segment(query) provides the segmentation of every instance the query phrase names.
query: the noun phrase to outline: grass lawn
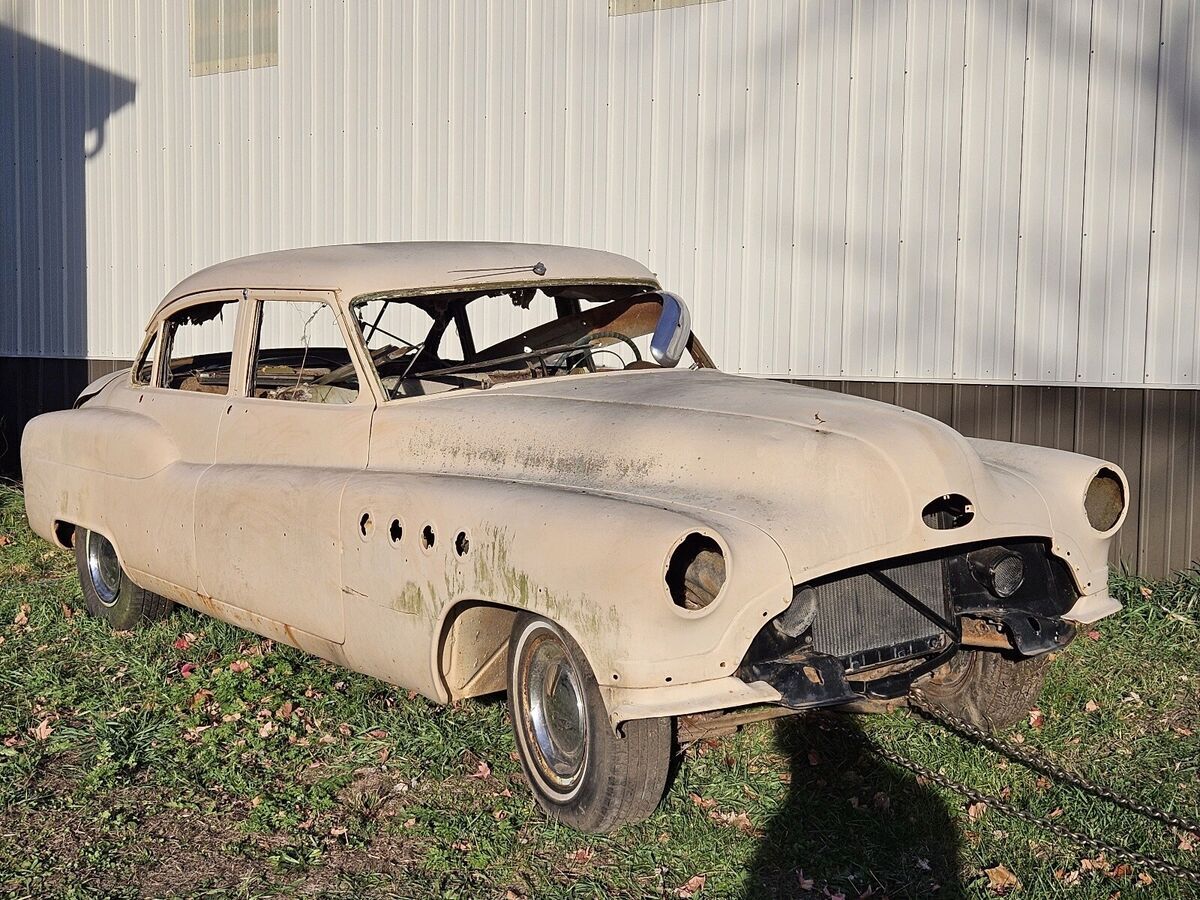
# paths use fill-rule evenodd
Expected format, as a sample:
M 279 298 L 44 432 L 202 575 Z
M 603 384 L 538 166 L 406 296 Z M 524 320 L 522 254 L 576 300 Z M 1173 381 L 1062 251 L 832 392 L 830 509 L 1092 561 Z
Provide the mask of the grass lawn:
M 687 749 L 663 807 L 648 822 L 605 837 L 584 836 L 550 822 L 535 809 L 515 760 L 503 702 L 491 699 L 445 708 L 187 610 L 137 633 L 114 633 L 85 614 L 71 556 L 28 532 L 18 491 L 0 487 L 0 894 L 33 897 L 234 896 L 539 897 L 991 897 L 1197 897 L 1200 888 L 1101 860 L 991 810 L 975 808 L 864 751 L 862 736 L 828 728 L 826 715 L 797 716 Z M 1080 637 L 1053 666 L 1036 721 L 1013 730 L 1013 736 L 1122 791 L 1185 816 L 1200 816 L 1200 571 L 1158 584 L 1120 575 L 1113 582 L 1127 609 Z M 849 720 L 870 738 L 949 775 L 1096 834 L 1200 868 L 1191 840 L 1044 780 L 907 713 Z M 1010 871 L 1020 886 L 994 888 L 985 869 Z

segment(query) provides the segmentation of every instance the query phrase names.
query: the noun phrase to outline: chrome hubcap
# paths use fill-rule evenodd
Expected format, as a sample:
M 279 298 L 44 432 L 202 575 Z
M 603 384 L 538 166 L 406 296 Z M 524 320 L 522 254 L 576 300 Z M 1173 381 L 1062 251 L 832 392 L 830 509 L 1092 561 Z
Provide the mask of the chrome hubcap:
M 102 604 L 109 607 L 115 604 L 120 590 L 121 578 L 121 569 L 115 550 L 110 542 L 101 535 L 88 531 L 86 541 L 86 555 L 89 573 L 92 585 Z
M 588 730 L 581 679 L 561 643 L 549 633 L 534 636 L 528 649 L 526 722 L 525 729 L 538 769 L 547 782 L 559 789 L 570 789 L 582 773 L 586 756 Z

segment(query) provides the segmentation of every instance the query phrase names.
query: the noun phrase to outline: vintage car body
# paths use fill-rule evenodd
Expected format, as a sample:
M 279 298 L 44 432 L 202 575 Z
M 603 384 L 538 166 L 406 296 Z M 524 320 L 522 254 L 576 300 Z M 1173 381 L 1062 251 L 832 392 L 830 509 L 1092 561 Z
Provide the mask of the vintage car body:
M 29 522 L 46 539 L 71 547 L 77 529 L 108 538 L 128 579 L 141 588 L 443 702 L 505 689 L 514 620 L 524 611 L 557 623 L 587 660 L 612 728 L 626 723 L 781 703 L 791 708 L 897 698 L 968 644 L 1033 656 L 1066 643 L 1074 623 L 1094 621 L 1120 608 L 1107 591 L 1108 548 L 1124 517 L 1128 487 L 1120 469 L 1104 461 L 1052 450 L 965 438 L 934 419 L 870 400 L 718 372 L 692 336 L 693 369 L 637 366 L 552 377 L 501 368 L 464 389 L 424 393 L 437 381 L 470 377 L 471 358 L 396 400 L 413 366 L 387 379 L 373 361 L 362 303 L 416 298 L 436 321 L 449 322 L 444 298 L 467 297 L 453 316 L 509 296 L 517 306 L 535 289 L 555 298 L 558 319 L 480 351 L 497 357 L 529 351 L 530 334 L 595 347 L 615 330 L 649 334 L 665 307 L 655 275 L 631 260 L 598 251 L 519 244 L 381 244 L 285 251 L 220 264 L 182 281 L 151 316 L 146 339 L 162 349 L 189 309 L 236 308 L 225 391 L 203 392 L 208 371 L 198 364 L 187 390 L 166 353 L 89 386 L 75 409 L 37 417 L 24 431 L 22 461 Z M 270 368 L 254 352 L 258 321 L 274 300 L 316 302 L 340 328 L 359 393 L 349 402 L 286 402 L 254 387 Z M 979 589 L 992 552 L 1022 556 L 1024 582 L 1011 605 Z M 701 559 L 718 567 L 683 579 L 716 580 L 704 602 L 684 602 L 676 569 Z M 763 639 L 765 627 L 787 612 L 806 621 Z M 946 596 L 912 604 L 923 578 Z M 787 630 L 806 634 L 804 646 L 781 640 Z M 610 300 L 582 310 L 592 291 Z M 612 822 L 580 819 L 581 827 L 607 828 Z M 405 339 L 404 358 L 426 352 Z

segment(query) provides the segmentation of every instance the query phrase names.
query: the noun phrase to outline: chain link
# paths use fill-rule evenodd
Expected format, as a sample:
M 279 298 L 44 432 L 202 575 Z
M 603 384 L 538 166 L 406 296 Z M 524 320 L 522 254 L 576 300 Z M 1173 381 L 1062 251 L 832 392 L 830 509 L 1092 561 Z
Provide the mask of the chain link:
M 1067 783 L 1086 793 L 1125 809 L 1169 826 L 1200 835 L 1200 824 L 1123 796 L 1106 787 L 1088 781 L 1079 775 L 1055 763 L 1033 749 L 999 740 L 989 733 L 967 722 L 948 710 L 935 704 L 918 688 L 910 693 L 910 705 L 935 721 L 963 735 L 974 739 L 991 749 L 1040 773 L 1058 781 Z
M 929 781 L 964 797 L 1063 838 L 1079 846 L 1104 855 L 1109 860 L 1123 860 L 1142 870 L 1200 885 L 1200 870 L 1193 869 L 1073 830 L 1051 819 L 1033 814 L 997 796 L 984 793 L 882 746 L 870 737 L 837 721 L 833 721 L 834 726 L 863 738 L 872 753 Z M 1200 827 L 1188 820 L 1126 798 L 1105 787 L 1093 784 L 1075 773 L 1037 755 L 1030 749 L 1001 741 L 933 703 L 918 689 L 910 693 L 910 704 L 934 721 L 978 741 L 994 751 L 1006 756 L 1044 775 L 1069 784 L 1086 793 L 1130 811 L 1183 830 L 1200 834 Z M 836 715 L 825 718 L 836 720 Z

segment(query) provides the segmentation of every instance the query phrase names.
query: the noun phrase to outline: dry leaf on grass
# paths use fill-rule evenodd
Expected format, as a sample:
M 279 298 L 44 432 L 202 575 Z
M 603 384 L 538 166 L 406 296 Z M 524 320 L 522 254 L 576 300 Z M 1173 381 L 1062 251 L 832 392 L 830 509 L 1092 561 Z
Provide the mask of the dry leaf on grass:
M 19 609 L 13 620 L 13 625 L 19 627 L 27 625 L 28 621 L 28 615 L 31 611 L 31 606 L 27 603 L 21 603 Z
M 750 821 L 748 815 L 744 812 L 737 813 L 729 812 L 722 812 L 715 810 L 710 810 L 709 817 L 718 823 L 736 828 L 744 833 L 752 836 L 758 834 L 757 830 Z
M 994 892 L 1000 894 L 1006 893 L 1011 890 L 1019 889 L 1021 884 L 1016 875 L 1002 863 L 984 870 L 988 880 L 989 888 Z
M 689 794 L 690 799 L 694 804 L 702 809 L 706 810 L 714 808 L 717 804 L 715 800 L 704 798 L 694 792 Z
M 1034 708 L 1029 711 L 1029 723 L 1032 728 L 1040 729 L 1044 726 L 1045 720 L 1043 712 L 1038 708 Z
M 47 740 L 54 731 L 47 719 L 43 719 L 35 726 L 28 731 L 33 738 L 39 741 Z
M 576 864 L 585 864 L 591 860 L 595 854 L 595 850 L 585 847 L 577 850 L 567 856 L 568 860 Z
M 480 760 L 474 772 L 470 773 L 466 777 L 474 779 L 484 780 L 490 777 L 492 773 L 489 765 L 485 761 Z
M 684 884 L 679 887 L 676 892 L 676 896 L 682 898 L 691 898 L 697 895 L 703 888 L 706 880 L 706 876 L 701 874 L 693 876 Z
M 234 673 L 239 673 L 244 672 L 251 668 L 250 662 L 240 659 L 232 662 L 229 666 L 229 670 Z
M 1085 703 L 1084 708 L 1085 712 L 1092 713 L 1098 712 L 1101 708 L 1099 703 L 1094 700 L 1090 700 Z
M 967 806 L 968 819 L 975 820 L 982 816 L 987 809 L 987 804 L 982 802 L 975 802 Z

